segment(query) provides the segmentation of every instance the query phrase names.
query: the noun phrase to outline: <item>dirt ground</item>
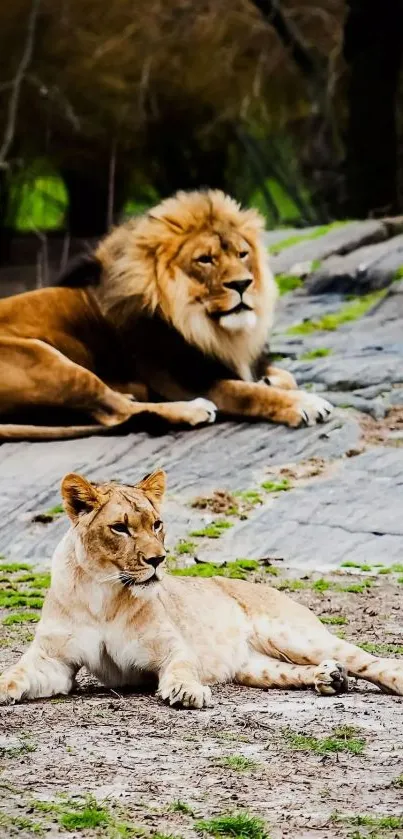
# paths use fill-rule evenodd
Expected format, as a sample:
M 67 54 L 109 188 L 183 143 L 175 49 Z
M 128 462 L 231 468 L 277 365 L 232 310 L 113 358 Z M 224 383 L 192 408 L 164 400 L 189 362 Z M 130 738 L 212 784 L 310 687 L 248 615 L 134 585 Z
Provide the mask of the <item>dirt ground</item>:
M 82 672 L 77 693 L 70 697 L 1 708 L 0 757 L 0 835 L 23 839 L 38 835 L 129 837 L 141 834 L 162 838 L 208 836 L 215 826 L 201 826 L 198 820 L 242 812 L 265 820 L 261 830 L 225 833 L 245 839 L 281 839 L 391 837 L 403 837 L 403 700 L 382 694 L 372 686 L 352 680 L 350 693 L 336 698 L 317 697 L 312 691 L 263 691 L 229 686 L 214 688 L 215 707 L 204 711 L 171 710 L 151 695 L 121 695 L 101 687 Z M 322 617 L 333 622 L 328 628 L 356 642 L 375 645 L 374 650 L 391 655 L 403 656 L 403 587 L 398 570 L 384 575 L 374 568 L 370 573 L 346 569 L 325 578 L 332 587 L 344 588 L 356 584 L 362 591 L 331 590 L 312 576 L 296 583 L 290 571 L 282 570 L 269 581 L 282 587 L 305 586 L 290 595 L 313 608 Z M 0 671 L 22 652 L 35 625 L 3 625 L 0 650 Z M 256 578 L 268 580 L 263 567 Z M 0 618 L 10 613 L 3 608 Z

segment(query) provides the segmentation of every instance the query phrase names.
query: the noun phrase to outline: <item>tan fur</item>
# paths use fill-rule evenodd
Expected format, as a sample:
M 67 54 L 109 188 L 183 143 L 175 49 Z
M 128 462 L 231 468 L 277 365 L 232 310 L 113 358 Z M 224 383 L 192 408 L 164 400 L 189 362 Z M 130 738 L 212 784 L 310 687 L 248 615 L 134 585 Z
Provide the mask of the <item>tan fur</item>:
M 293 426 L 324 421 L 330 416 L 331 405 L 316 395 L 297 390 L 291 375 L 273 368 L 262 371 L 262 383 L 256 383 L 254 371 L 272 326 L 277 291 L 262 240 L 263 220 L 255 210 L 242 210 L 234 200 L 218 191 L 181 193 L 163 202 L 141 218 L 116 228 L 101 243 L 93 256 L 100 273 L 99 281 L 86 288 L 69 287 L 42 289 L 0 301 L 0 413 L 5 419 L 0 428 L 0 439 L 54 439 L 102 432 L 102 428 L 114 427 L 137 415 L 155 415 L 171 423 L 195 425 L 215 420 L 215 409 L 241 417 L 259 417 Z M 44 426 L 15 424 L 15 419 L 31 410 L 69 409 L 89 417 L 97 424 L 50 428 L 46 417 Z M 180 339 L 184 345 L 171 356 L 168 341 Z M 191 352 L 198 354 L 198 369 L 187 359 Z M 230 286 L 240 281 L 250 285 L 242 291 Z M 150 392 L 159 394 L 160 403 L 150 402 Z M 150 330 L 159 325 L 158 341 Z M 208 402 L 191 401 L 202 395 Z M 130 394 L 140 401 L 133 405 Z
M 108 483 L 96 485 L 77 475 L 67 475 L 62 484 L 62 495 L 72 526 L 57 548 L 52 562 L 52 579 L 34 641 L 18 663 L 5 671 L 0 679 L 0 702 L 4 703 L 71 692 L 76 672 L 84 665 L 107 686 L 137 686 L 153 680 L 162 699 L 172 705 L 200 708 L 211 703 L 210 685 L 229 681 L 260 688 L 313 687 L 321 694 L 332 695 L 348 689 L 347 672 L 377 684 L 382 690 L 403 695 L 403 661 L 375 657 L 331 634 L 311 611 L 269 586 L 223 578 L 199 579 L 164 575 L 160 564 L 165 556 L 163 527 L 159 513 L 165 487 L 165 473 L 157 472 L 132 487 Z

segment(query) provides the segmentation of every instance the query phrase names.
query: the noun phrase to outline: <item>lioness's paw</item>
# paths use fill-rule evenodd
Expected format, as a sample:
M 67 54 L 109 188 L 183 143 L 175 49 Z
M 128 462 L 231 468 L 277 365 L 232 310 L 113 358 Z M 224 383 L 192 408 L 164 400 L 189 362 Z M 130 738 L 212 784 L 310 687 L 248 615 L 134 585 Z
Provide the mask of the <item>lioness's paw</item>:
M 158 691 L 160 697 L 171 706 L 180 706 L 186 708 L 195 708 L 200 709 L 212 705 L 210 688 L 197 682 L 189 682 L 187 683 L 171 683 L 164 686 Z
M 215 422 L 217 413 L 217 407 L 213 402 L 202 397 L 199 397 L 186 403 L 188 412 L 187 422 L 191 425 L 197 425 L 206 423 L 210 424 Z
M 5 677 L 0 678 L 0 705 L 9 705 L 13 704 L 21 699 L 22 691 L 18 688 L 18 684 L 14 681 L 15 680 L 11 681 Z
M 328 421 L 333 410 L 333 406 L 326 400 L 315 394 L 304 391 L 298 391 L 297 398 L 297 403 L 296 407 L 300 417 L 300 425 L 305 425 L 310 426 Z
M 319 664 L 316 669 L 314 678 L 315 690 L 322 695 L 333 695 L 348 691 L 348 681 L 347 672 L 343 666 L 338 662 L 334 660 L 325 660 Z

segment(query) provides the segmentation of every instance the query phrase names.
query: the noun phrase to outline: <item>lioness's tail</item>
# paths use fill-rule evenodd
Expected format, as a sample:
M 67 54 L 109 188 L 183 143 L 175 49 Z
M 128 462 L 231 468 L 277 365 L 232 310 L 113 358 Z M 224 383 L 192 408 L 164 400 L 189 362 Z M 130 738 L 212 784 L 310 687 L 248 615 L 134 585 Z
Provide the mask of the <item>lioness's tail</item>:
M 107 432 L 108 428 L 100 425 L 76 426 L 65 427 L 49 426 L 21 425 L 20 424 L 0 424 L 0 442 L 25 441 L 41 441 L 71 439 L 79 438 L 102 434 Z

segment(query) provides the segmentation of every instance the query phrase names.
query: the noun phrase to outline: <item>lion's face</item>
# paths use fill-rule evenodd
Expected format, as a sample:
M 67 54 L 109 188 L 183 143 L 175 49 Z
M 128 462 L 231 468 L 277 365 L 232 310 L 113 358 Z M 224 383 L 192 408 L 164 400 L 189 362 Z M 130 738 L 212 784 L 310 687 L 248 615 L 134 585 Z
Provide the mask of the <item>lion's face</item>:
M 186 239 L 176 259 L 177 274 L 176 283 L 181 284 L 181 294 L 187 297 L 189 304 L 200 310 L 218 327 L 228 331 L 251 330 L 256 326 L 261 292 L 261 286 L 253 250 L 249 242 L 238 231 L 216 225 L 214 229 L 199 233 Z
M 155 584 L 161 577 L 161 564 L 165 558 L 164 529 L 159 512 L 159 507 L 165 488 L 165 474 L 157 471 L 135 486 L 108 484 L 93 485 L 80 475 L 67 475 L 62 482 L 62 494 L 66 510 L 73 523 L 79 541 L 78 558 L 83 567 L 100 582 L 130 587 L 133 591 L 139 586 L 143 587 Z
M 96 256 L 103 269 L 101 283 L 96 292 L 101 309 L 119 328 L 140 310 L 151 316 L 156 312 L 161 315 L 181 333 L 186 341 L 205 352 L 223 360 L 242 375 L 248 376 L 249 365 L 262 351 L 272 324 L 277 289 L 268 262 L 262 236 L 264 221 L 254 209 L 243 210 L 233 199 L 221 192 L 212 190 L 205 192 L 181 193 L 164 201 L 141 218 L 116 228 L 97 249 Z

